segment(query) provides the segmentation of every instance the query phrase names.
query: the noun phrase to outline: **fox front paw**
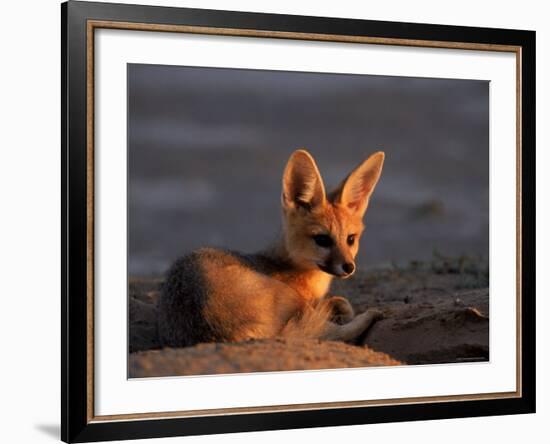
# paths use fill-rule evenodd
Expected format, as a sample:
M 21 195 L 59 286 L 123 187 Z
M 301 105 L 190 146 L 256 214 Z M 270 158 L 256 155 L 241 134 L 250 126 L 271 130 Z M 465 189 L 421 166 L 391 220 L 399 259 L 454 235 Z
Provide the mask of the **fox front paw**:
M 376 321 L 380 320 L 384 318 L 384 314 L 381 310 L 374 308 L 369 308 L 371 309 L 367 309 L 365 313 L 368 313 L 370 318 L 373 320 L 371 321 Z
M 354 319 L 355 315 L 354 310 L 352 306 L 349 301 L 345 298 L 340 296 L 334 296 L 329 299 L 329 301 L 332 311 L 332 321 L 338 324 L 342 325 L 347 323 Z
M 362 332 L 363 334 L 375 323 L 380 320 L 384 317 L 383 312 L 375 308 L 371 308 L 361 313 L 355 318 L 354 322 L 358 322 L 362 327 Z

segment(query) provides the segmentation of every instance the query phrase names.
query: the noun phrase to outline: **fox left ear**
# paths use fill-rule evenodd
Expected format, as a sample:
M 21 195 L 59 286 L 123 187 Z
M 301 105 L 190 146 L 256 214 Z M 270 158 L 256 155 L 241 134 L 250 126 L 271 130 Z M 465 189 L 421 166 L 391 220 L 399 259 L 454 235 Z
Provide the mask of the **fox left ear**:
M 283 176 L 282 206 L 286 209 L 294 209 L 300 207 L 308 209 L 312 209 L 323 205 L 325 201 L 325 190 L 322 179 L 316 164 L 312 156 L 305 150 L 299 149 L 292 154 L 286 166 Z
M 361 163 L 341 184 L 334 194 L 333 202 L 346 207 L 354 213 L 358 213 L 362 217 L 367 209 L 370 196 L 372 194 L 381 174 L 385 156 L 384 152 L 377 152 Z

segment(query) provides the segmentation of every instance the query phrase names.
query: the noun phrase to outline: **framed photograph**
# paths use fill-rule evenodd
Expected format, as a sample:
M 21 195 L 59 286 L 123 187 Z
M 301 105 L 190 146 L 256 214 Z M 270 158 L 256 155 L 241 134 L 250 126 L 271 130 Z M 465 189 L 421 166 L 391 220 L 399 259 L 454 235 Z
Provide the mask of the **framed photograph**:
M 62 440 L 81 442 L 535 412 L 535 32 L 525 31 L 68 1 L 62 5 Z

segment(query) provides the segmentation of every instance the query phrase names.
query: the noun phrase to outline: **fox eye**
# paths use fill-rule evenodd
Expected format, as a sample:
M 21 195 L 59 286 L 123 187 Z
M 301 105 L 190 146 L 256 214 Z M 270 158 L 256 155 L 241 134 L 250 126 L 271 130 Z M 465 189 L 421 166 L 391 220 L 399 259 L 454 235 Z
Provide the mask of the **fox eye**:
M 314 235 L 313 238 L 314 242 L 319 246 L 323 248 L 328 248 L 332 246 L 333 242 L 332 238 L 328 235 L 324 234 L 317 234 L 319 235 Z
M 347 241 L 348 245 L 350 245 L 350 246 L 354 244 L 356 236 L 355 234 L 350 234 L 349 236 L 348 234 Z

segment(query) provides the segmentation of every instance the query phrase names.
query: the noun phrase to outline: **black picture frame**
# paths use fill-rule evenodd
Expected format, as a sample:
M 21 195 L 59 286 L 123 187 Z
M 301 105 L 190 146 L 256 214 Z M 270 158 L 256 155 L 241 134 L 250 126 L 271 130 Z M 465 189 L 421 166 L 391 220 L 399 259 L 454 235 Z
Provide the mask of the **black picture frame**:
M 100 3 L 69 1 L 61 5 L 62 139 L 61 179 L 62 191 L 62 312 L 61 437 L 64 442 L 82 442 L 299 428 L 528 413 L 535 411 L 535 31 L 528 31 L 313 17 Z M 88 24 L 90 20 L 207 27 L 338 36 L 366 36 L 374 38 L 440 42 L 457 42 L 488 45 L 512 45 L 520 48 L 521 58 L 521 152 L 521 256 L 519 260 L 521 267 L 521 343 L 521 395 L 511 398 L 398 404 L 309 410 L 241 413 L 226 415 L 99 421 L 90 416 L 89 377 L 93 370 L 88 359 L 88 346 L 93 327 L 87 297 L 89 289 L 89 193 L 87 147 L 89 142 L 87 96 L 88 65 L 87 42 Z

